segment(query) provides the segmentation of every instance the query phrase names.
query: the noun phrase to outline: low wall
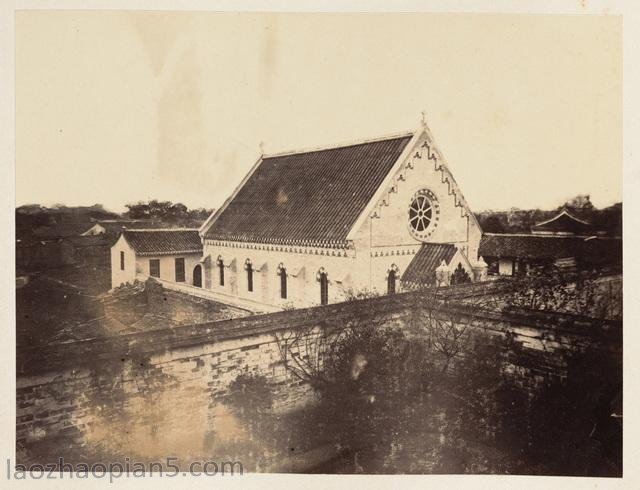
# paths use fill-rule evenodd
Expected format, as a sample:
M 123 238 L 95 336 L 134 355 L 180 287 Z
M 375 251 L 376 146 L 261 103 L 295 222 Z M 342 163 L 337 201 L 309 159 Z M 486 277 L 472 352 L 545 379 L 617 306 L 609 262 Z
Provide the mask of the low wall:
M 194 296 L 181 291 L 167 288 L 155 280 L 147 280 L 146 282 L 122 286 L 111 291 L 111 293 L 103 297 L 104 310 L 106 315 L 128 326 L 134 325 L 140 326 L 140 330 L 212 322 L 251 315 L 250 311 L 215 301 L 210 298 Z M 149 316 L 153 317 L 151 322 L 144 318 Z
M 52 346 L 46 350 L 21 350 L 17 360 L 17 442 L 30 454 L 61 454 L 61 437 L 72 447 L 97 447 L 108 454 L 159 459 L 176 453 L 184 460 L 205 457 L 212 441 L 235 441 L 245 431 L 223 403 L 229 384 L 241 373 L 254 373 L 264 375 L 274 387 L 275 410 L 285 411 L 306 403 L 314 397 L 311 388 L 290 374 L 282 363 L 276 336 L 312 335 L 329 326 L 343 326 L 354 321 L 383 326 L 404 327 L 410 322 L 420 296 L 415 292 L 346 303 L 125 335 Z M 526 368 L 542 375 L 549 364 L 536 354 L 548 353 L 561 346 L 574 346 L 594 335 L 618 354 L 621 343 L 621 324 L 617 322 L 599 322 L 571 315 L 504 313 L 482 312 L 475 308 L 458 305 L 439 311 L 441 315 L 455 315 L 456 322 L 470 326 L 484 334 L 502 334 L 509 330 L 525 348 L 522 363 Z

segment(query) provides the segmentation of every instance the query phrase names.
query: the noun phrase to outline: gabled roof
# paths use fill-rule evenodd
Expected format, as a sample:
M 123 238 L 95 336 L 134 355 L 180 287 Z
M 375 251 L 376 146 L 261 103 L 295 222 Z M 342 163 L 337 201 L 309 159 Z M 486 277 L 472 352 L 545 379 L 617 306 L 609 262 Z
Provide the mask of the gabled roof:
M 531 229 L 533 233 L 557 233 L 574 234 L 578 235 L 583 234 L 587 234 L 592 228 L 591 224 L 574 216 L 568 211 L 568 210 L 563 209 L 560 213 L 550 219 L 534 225 Z
M 358 218 L 398 159 L 411 139 L 412 133 L 399 136 L 338 147 L 264 157 L 258 162 L 253 171 L 229 201 L 202 229 L 205 238 L 249 242 L 305 245 L 327 247 L 346 246 L 346 237 Z
M 147 229 L 143 230 L 123 230 L 122 235 L 132 248 L 137 255 L 147 256 L 152 255 L 170 255 L 175 254 L 198 253 L 202 253 L 202 244 L 200 236 L 197 229 Z
M 403 274 L 401 279 L 403 283 L 418 284 L 430 284 L 435 283 L 436 275 L 436 270 L 441 264 L 443 260 L 448 265 L 458 249 L 452 244 L 428 243 L 423 243 L 419 251 L 412 260 Z

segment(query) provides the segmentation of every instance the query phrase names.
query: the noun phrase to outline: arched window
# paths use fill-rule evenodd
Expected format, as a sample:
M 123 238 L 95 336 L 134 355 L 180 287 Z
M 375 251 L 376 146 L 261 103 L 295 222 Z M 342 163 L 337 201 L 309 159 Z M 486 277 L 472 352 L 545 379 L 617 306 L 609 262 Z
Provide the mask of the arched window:
M 396 283 L 398 272 L 397 265 L 393 264 L 387 272 L 387 294 L 396 294 Z
M 193 272 L 193 285 L 197 287 L 202 287 L 202 268 L 200 264 L 198 264 L 194 267 Z
M 247 272 L 247 289 L 249 292 L 253 292 L 253 270 L 252 263 L 250 259 L 246 259 L 245 264 L 245 269 Z
M 287 273 L 286 269 L 281 262 L 278 267 L 277 272 L 280 277 L 280 296 L 283 300 L 287 298 Z
M 224 286 L 224 278 L 225 280 L 224 273 L 224 262 L 222 258 L 223 257 L 218 257 L 217 261 L 217 265 L 219 269 L 219 284 L 220 286 Z
M 321 268 L 317 275 L 318 280 L 320 285 L 320 298 L 321 300 L 319 304 L 324 305 L 328 304 L 328 278 L 327 274 L 324 270 L 324 268 Z
M 387 293 L 390 294 L 395 294 L 396 290 L 396 275 L 395 271 L 391 270 L 388 275 L 387 284 Z

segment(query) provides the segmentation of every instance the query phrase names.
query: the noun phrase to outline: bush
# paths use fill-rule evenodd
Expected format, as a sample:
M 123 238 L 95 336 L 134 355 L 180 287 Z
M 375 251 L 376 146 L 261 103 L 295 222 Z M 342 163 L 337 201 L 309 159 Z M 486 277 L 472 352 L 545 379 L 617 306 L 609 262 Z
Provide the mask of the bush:
M 252 423 L 260 419 L 260 417 L 268 414 L 272 407 L 273 401 L 273 394 L 267 378 L 262 375 L 250 373 L 243 373 L 230 383 L 228 390 L 227 403 L 240 418 Z

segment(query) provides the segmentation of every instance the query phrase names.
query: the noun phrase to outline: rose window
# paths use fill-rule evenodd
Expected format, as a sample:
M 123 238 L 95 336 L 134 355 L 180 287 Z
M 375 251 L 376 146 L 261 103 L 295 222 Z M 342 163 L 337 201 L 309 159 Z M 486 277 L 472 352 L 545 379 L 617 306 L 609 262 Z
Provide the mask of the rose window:
M 410 204 L 408 214 L 409 226 L 412 234 L 418 238 L 427 238 L 433 231 L 439 217 L 439 209 L 436 198 L 431 191 L 425 189 L 417 192 L 414 196 Z

